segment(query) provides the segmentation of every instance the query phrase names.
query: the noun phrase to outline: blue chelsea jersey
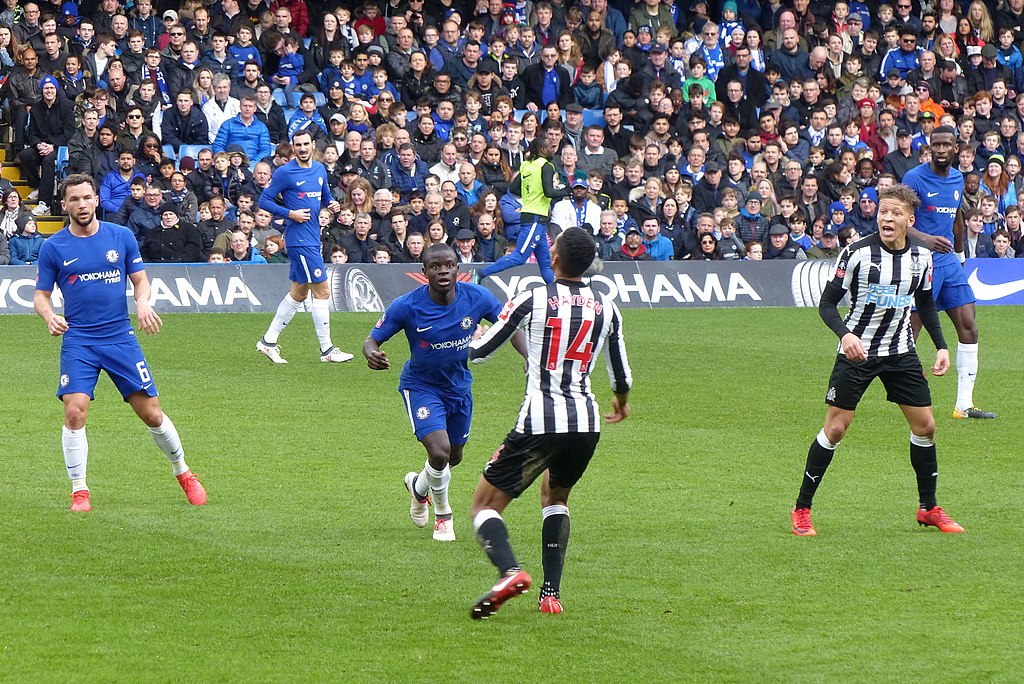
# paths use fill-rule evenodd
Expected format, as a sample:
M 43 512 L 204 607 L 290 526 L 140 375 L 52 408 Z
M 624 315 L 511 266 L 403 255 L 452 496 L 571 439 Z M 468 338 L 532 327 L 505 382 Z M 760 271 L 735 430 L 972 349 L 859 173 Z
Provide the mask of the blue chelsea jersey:
M 285 237 L 286 247 L 314 247 L 319 249 L 321 244 L 321 229 L 319 223 L 319 210 L 329 205 L 333 199 L 325 167 L 319 162 L 313 161 L 310 168 L 303 168 L 293 159 L 275 171 L 268 186 L 260 195 L 259 207 L 285 220 Z M 298 223 L 288 218 L 289 211 L 303 209 L 310 209 L 310 219 L 304 223 Z M 277 197 L 281 197 L 282 203 L 278 202 Z
M 128 276 L 144 269 L 137 240 L 127 228 L 116 224 L 100 221 L 98 233 L 88 237 L 76 237 L 67 227 L 46 240 L 40 248 L 36 289 L 51 292 L 56 288 L 60 289 L 64 302 L 64 315 L 69 327 L 63 338 L 66 343 L 77 342 L 98 344 L 119 341 L 132 332 L 127 300 Z
M 944 179 L 932 170 L 930 164 L 923 164 L 905 173 L 903 183 L 915 191 L 921 200 L 921 204 L 915 214 L 915 228 L 929 235 L 945 237 L 952 243 L 954 238 L 953 228 L 957 213 L 961 205 L 963 195 L 964 179 L 963 174 L 955 168 L 950 168 L 948 174 Z M 959 263 L 956 255 L 952 252 L 944 254 L 933 252 L 933 262 L 936 266 Z
M 475 284 L 456 282 L 455 287 L 455 300 L 447 306 L 435 303 L 430 297 L 427 284 L 396 299 L 379 319 L 370 336 L 381 344 L 403 329 L 410 344 L 410 358 L 403 367 L 399 388 L 431 387 L 456 396 L 467 394 L 472 386 L 472 376 L 468 366 L 468 352 L 473 333 L 481 320 L 496 321 L 502 307 L 496 297 L 484 287 Z

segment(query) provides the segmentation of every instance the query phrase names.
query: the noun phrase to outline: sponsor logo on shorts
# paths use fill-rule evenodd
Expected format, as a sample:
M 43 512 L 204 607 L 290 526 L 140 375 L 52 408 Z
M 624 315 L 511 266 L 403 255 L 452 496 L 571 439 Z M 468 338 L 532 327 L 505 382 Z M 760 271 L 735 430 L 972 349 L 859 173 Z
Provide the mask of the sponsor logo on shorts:
M 107 261 L 111 263 L 115 263 L 118 261 L 120 254 L 115 250 L 108 250 L 105 255 Z
M 425 406 L 422 406 L 417 409 L 416 413 L 416 417 L 420 420 L 425 420 L 430 416 L 430 412 L 429 408 Z
M 59 381 L 61 387 L 67 387 L 70 382 L 70 378 L 68 374 L 61 374 Z

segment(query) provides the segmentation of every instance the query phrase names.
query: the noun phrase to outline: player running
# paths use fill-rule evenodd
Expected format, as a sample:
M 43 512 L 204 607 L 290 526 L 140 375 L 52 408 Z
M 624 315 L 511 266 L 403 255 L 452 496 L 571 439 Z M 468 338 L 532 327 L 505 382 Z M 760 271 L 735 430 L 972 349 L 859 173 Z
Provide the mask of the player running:
M 186 464 L 181 440 L 170 418 L 161 409 L 155 384 L 129 318 L 126 296 L 127 280 L 133 284 L 139 330 L 155 335 L 163 322 L 149 305 L 150 289 L 136 238 L 127 228 L 95 218 L 99 200 L 95 179 L 85 174 L 69 175 L 58 191 L 64 208 L 69 217 L 69 225 L 45 241 L 40 251 L 34 305 L 36 313 L 46 321 L 51 336 L 62 336 L 58 396 L 64 403 L 63 453 L 72 487 L 72 512 L 89 512 L 92 508 L 86 478 L 88 447 L 86 432 L 87 416 L 101 369 L 106 372 L 128 404 L 148 427 L 153 439 L 171 463 L 172 470 L 191 505 L 205 505 L 208 495 Z M 51 297 L 55 286 L 60 288 L 64 301 L 64 317 L 54 312 Z
M 811 502 L 838 446 L 854 418 L 854 412 L 866 389 L 877 376 L 883 383 L 888 400 L 899 405 L 910 428 L 910 460 L 916 474 L 920 505 L 917 514 L 917 522 L 951 534 L 965 531 L 936 504 L 937 459 L 934 437 L 935 427 L 929 387 L 916 351 L 910 324 L 910 307 L 916 303 L 917 311 L 937 350 L 932 374 L 942 377 L 949 368 L 949 357 L 931 289 L 932 253 L 906 239 L 909 226 L 913 226 L 920 199 L 904 184 L 879 192 L 878 232 L 845 247 L 838 257 L 835 274 L 825 287 L 818 309 L 822 319 L 841 340 L 825 399 L 828 407 L 824 426 L 809 448 L 802 484 L 791 519 L 793 533 L 799 536 L 814 536 L 816 532 L 811 519 Z M 849 290 L 851 305 L 844 321 L 837 306 Z
M 444 244 L 432 246 L 425 252 L 423 270 L 428 284 L 398 298 L 388 307 L 363 345 L 363 353 L 371 370 L 388 370 L 391 362 L 379 346 L 400 331 L 404 331 L 410 345 L 410 358 L 403 367 L 399 387 L 415 435 L 427 451 L 427 460 L 421 473 L 409 472 L 404 481 L 411 499 L 410 514 L 416 527 L 425 527 L 428 520 L 428 497 L 432 499 L 435 516 L 433 539 L 441 541 L 454 541 L 455 537 L 448 491 L 452 468 L 460 463 L 470 432 L 472 409 L 472 376 L 468 368 L 468 349 L 482 319 L 496 321 L 502 306 L 490 291 L 479 285 L 457 282 L 458 262 L 454 251 Z M 525 358 L 525 340 L 515 341 Z
M 332 197 L 325 167 L 313 159 L 314 144 L 309 130 L 300 130 L 293 135 L 291 144 L 296 157 L 275 171 L 268 186 L 260 195 L 259 207 L 285 220 L 285 239 L 290 267 L 289 278 L 292 282 L 290 292 L 281 302 L 271 323 L 261 340 L 256 343 L 256 349 L 277 364 L 288 363 L 282 356 L 277 342 L 281 333 L 297 312 L 301 310 L 308 294 L 312 291 L 312 316 L 320 347 L 321 362 L 336 363 L 350 361 L 354 355 L 339 350 L 331 341 L 329 304 L 330 292 L 321 249 L 321 231 L 318 218 L 320 209 L 326 207 L 336 213 L 341 205 Z
M 545 613 L 561 613 L 560 586 L 570 528 L 567 500 L 572 489 L 586 470 L 600 437 L 600 410 L 591 389 L 590 374 L 603 346 L 607 341 L 607 365 L 614 397 L 608 422 L 618 422 L 629 416 L 628 395 L 632 382 L 622 331 L 622 318 L 612 299 L 584 284 L 581 277 L 595 258 L 595 241 L 588 231 L 573 226 L 556 237 L 552 263 L 556 282 L 521 293 L 504 307 L 497 324 L 470 346 L 470 358 L 474 363 L 486 360 L 520 327 L 526 330 L 529 344 L 528 377 L 525 395 L 516 425 L 486 467 L 475 491 L 472 507 L 473 523 L 478 541 L 499 573 L 499 580 L 471 609 L 473 619 L 486 619 L 495 613 L 506 600 L 526 592 L 533 581 L 516 561 L 501 512 L 543 473 L 541 494 L 543 586 L 539 598 L 539 610 Z
M 964 254 L 962 225 L 954 226 L 961 203 L 964 184 L 963 174 L 951 165 L 957 157 L 956 134 L 950 126 L 940 126 L 933 131 L 931 138 L 932 161 L 909 170 L 902 182 L 916 192 L 921 201 L 914 226 L 908 230 L 909 238 L 918 241 L 933 252 L 934 266 L 933 293 L 938 310 L 945 311 L 956 329 L 958 340 L 956 363 L 958 383 L 957 398 L 953 418 L 995 419 L 997 414 L 975 408 L 973 394 L 978 368 L 978 336 L 975 298 L 963 268 Z M 922 321 L 916 312 L 912 318 L 915 335 L 919 333 Z
M 522 163 L 519 175 L 513 180 L 511 191 L 522 198 L 520 230 L 516 238 L 516 247 L 514 251 L 480 270 L 478 275 L 485 277 L 524 264 L 531 254 L 535 256 L 543 278 L 548 285 L 554 281 L 548 242 L 547 229 L 551 200 L 569 196 L 569 190 L 558 183 L 556 170 L 551 161 L 554 152 L 544 138 L 538 137 L 529 145 L 530 159 Z

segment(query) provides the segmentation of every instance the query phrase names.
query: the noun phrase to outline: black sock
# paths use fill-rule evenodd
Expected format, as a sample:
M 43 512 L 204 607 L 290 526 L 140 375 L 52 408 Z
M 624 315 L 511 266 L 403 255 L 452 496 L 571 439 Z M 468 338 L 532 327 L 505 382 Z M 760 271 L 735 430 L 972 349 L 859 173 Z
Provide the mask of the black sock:
M 570 532 L 570 521 L 568 513 L 557 513 L 544 517 L 542 531 L 542 560 L 544 575 L 544 580 L 541 592 L 541 597 L 559 595 L 561 575 L 563 571 L 566 549 Z
M 506 526 L 500 516 L 486 520 L 476 532 L 477 539 L 490 560 L 500 572 L 504 574 L 519 567 L 511 547 Z
M 833 457 L 835 450 L 826 448 L 819 443 L 820 438 L 816 437 L 809 449 L 799 495 L 796 504 L 796 508 L 811 508 L 813 498 L 820 483 Z
M 934 443 L 927 446 L 915 444 L 915 440 L 912 436 L 910 447 L 910 454 L 911 462 L 916 474 L 921 509 L 929 510 L 937 505 L 936 498 L 937 472 L 937 455 Z M 920 437 L 916 440 L 922 441 Z

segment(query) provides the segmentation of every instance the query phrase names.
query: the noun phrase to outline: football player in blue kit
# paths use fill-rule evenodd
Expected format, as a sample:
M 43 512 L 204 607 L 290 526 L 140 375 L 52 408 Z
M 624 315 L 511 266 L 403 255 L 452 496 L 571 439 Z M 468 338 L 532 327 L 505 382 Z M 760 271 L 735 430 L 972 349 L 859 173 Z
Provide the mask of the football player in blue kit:
M 440 541 L 455 541 L 455 536 L 448 494 L 451 467 L 460 464 L 470 432 L 472 409 L 472 376 L 468 366 L 469 344 L 482 333 L 481 320 L 496 321 L 503 307 L 490 291 L 476 284 L 457 282 L 458 264 L 455 252 L 445 244 L 431 246 L 424 254 L 423 272 L 428 283 L 400 297 L 387 308 L 364 343 L 362 352 L 371 370 L 388 370 L 391 362 L 379 346 L 403 330 L 410 345 L 410 358 L 403 367 L 399 387 L 415 435 L 427 451 L 427 460 L 421 473 L 409 472 L 404 481 L 411 500 L 410 514 L 416 527 L 425 527 L 428 521 L 428 505 L 432 499 L 435 515 L 433 538 Z M 526 359 L 525 339 L 521 332 L 511 342 Z
M 933 252 L 934 269 L 932 290 L 938 309 L 945 312 L 954 325 L 958 339 L 956 362 L 958 388 L 953 417 L 959 419 L 995 419 L 997 414 L 979 409 L 974 404 L 973 393 L 978 367 L 978 336 L 975 297 L 963 268 L 964 255 L 962 226 L 955 226 L 963 195 L 964 181 L 963 174 L 951 165 L 957 157 L 956 133 L 950 126 L 939 126 L 931 134 L 932 161 L 910 170 L 904 177 L 903 183 L 915 191 L 921 199 L 921 205 L 915 213 L 915 227 L 908 229 L 908 236 L 922 244 Z M 912 322 L 915 336 L 920 332 L 921 318 L 914 312 Z
M 293 159 L 275 171 L 267 188 L 261 194 L 258 206 L 285 221 L 285 243 L 290 266 L 289 278 L 292 282 L 289 294 L 283 298 L 268 329 L 261 340 L 256 343 L 256 349 L 277 364 L 288 363 L 282 356 L 277 342 L 281 333 L 297 312 L 301 310 L 308 294 L 312 291 L 312 316 L 320 347 L 320 361 L 330 363 L 339 363 L 351 360 L 354 356 L 335 347 L 331 341 L 329 300 L 330 292 L 321 246 L 321 230 L 318 217 L 321 208 L 326 207 L 336 213 L 341 205 L 332 196 L 325 166 L 313 159 L 314 144 L 309 130 L 301 130 L 292 135 Z
M 91 511 L 90 493 L 86 481 L 88 451 L 86 420 L 100 371 L 105 371 L 128 404 L 148 427 L 155 444 L 164 452 L 190 504 L 203 506 L 208 499 L 204 488 L 186 464 L 181 441 L 173 423 L 161 409 L 155 383 L 129 319 L 126 292 L 129 279 L 133 286 L 139 330 L 155 335 L 163 323 L 148 302 L 151 291 L 135 236 L 126 227 L 96 220 L 99 199 L 96 181 L 88 175 L 74 174 L 61 183 L 60 196 L 70 224 L 44 242 L 40 250 L 34 305 L 36 313 L 46 321 L 51 336 L 62 336 L 58 396 L 64 403 L 63 449 L 68 475 L 72 483 L 72 512 Z M 52 293 L 58 286 L 64 298 L 64 316 L 53 310 Z

